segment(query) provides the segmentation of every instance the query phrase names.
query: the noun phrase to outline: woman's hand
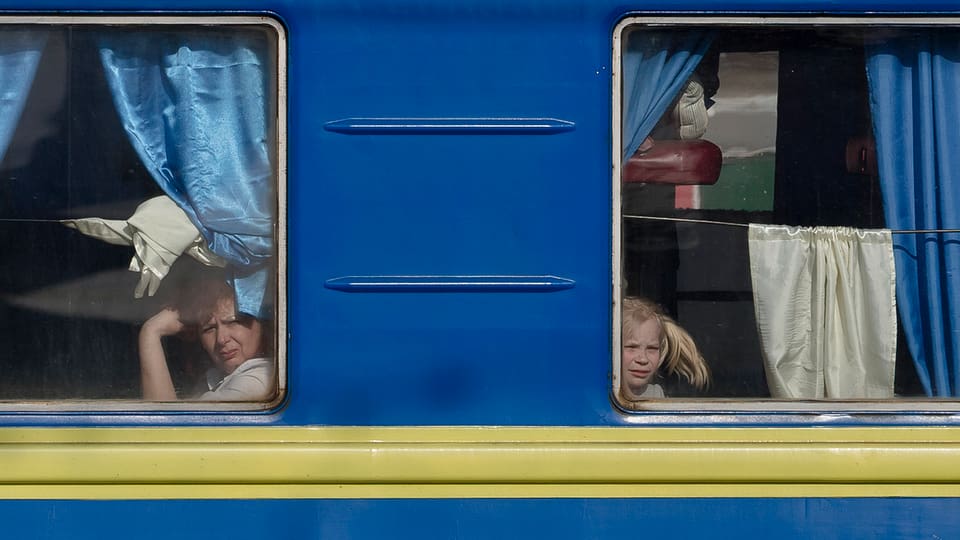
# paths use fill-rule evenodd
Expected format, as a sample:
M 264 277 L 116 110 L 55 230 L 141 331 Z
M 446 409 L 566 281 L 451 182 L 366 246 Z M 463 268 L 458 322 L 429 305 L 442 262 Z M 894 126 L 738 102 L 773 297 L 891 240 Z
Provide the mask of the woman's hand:
M 171 308 L 165 308 L 146 321 L 142 327 L 141 334 L 148 334 L 152 336 L 163 337 L 177 334 L 184 329 L 184 324 L 180 321 L 179 312 Z
M 162 344 L 162 337 L 176 334 L 183 330 L 184 325 L 180 320 L 178 311 L 171 308 L 165 308 L 146 321 L 141 328 L 139 339 L 139 356 L 141 371 L 141 384 L 144 399 L 156 401 L 172 401 L 178 399 L 169 370 Z

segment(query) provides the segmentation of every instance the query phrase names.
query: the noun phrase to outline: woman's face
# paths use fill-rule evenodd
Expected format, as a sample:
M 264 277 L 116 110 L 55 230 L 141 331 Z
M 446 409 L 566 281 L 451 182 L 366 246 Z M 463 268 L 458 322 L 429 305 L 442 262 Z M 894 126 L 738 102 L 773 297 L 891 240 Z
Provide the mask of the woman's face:
M 211 316 L 200 328 L 200 338 L 201 344 L 216 366 L 226 374 L 230 374 L 245 361 L 262 355 L 262 325 L 257 319 L 244 315 L 236 316 L 234 299 L 227 298 L 219 301 Z
M 627 400 L 637 400 L 650 383 L 654 380 L 661 362 L 661 332 L 660 323 L 654 316 L 641 323 L 629 322 L 630 327 L 626 328 L 623 337 L 623 347 L 621 363 L 621 392 Z

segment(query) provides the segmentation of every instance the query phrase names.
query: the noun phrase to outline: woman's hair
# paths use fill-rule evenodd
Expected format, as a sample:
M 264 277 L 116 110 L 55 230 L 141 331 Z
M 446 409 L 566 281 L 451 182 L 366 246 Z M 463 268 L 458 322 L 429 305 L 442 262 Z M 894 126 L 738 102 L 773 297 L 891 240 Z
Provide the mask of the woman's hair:
M 661 357 L 667 375 L 678 374 L 699 390 L 708 386 L 710 382 L 710 371 L 690 334 L 662 311 L 658 305 L 646 299 L 637 297 L 624 297 L 622 304 L 622 334 L 624 338 L 631 335 L 638 326 L 653 317 L 659 322 L 661 329 Z
M 176 306 L 179 311 L 181 320 L 187 326 L 182 333 L 187 340 L 196 339 L 199 335 L 201 327 L 211 318 L 222 302 L 229 301 L 236 302 L 235 291 L 223 272 L 212 271 L 188 282 L 181 290 Z M 266 356 L 272 356 L 274 349 L 274 337 L 272 321 L 267 319 L 256 318 L 262 329 L 262 335 L 259 354 Z M 238 318 L 253 317 L 247 314 L 238 314 Z
M 180 312 L 182 320 L 189 324 L 198 326 L 206 323 L 217 309 L 221 302 L 228 300 L 234 300 L 234 290 L 224 277 L 214 274 L 193 281 L 181 289 L 177 306 Z

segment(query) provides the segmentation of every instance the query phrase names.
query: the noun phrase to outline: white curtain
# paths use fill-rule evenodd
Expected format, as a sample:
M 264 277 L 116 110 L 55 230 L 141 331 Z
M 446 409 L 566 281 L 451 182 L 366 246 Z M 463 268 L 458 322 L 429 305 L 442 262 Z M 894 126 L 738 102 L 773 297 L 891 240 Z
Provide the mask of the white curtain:
M 890 231 L 829 227 L 808 228 L 751 224 L 749 231 L 750 262 L 756 314 L 770 393 L 775 398 L 811 399 L 820 398 L 893 398 L 897 330 L 895 295 L 895 275 Z

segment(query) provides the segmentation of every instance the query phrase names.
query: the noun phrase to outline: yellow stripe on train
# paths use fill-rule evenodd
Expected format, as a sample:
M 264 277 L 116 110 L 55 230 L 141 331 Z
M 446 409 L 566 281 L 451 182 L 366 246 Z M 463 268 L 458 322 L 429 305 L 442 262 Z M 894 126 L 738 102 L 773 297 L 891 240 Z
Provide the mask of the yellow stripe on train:
M 514 497 L 778 497 L 960 496 L 960 428 L 744 428 L 740 429 L 636 428 L 358 427 L 354 428 L 292 427 L 210 428 L 0 428 L 0 498 L 388 498 Z

